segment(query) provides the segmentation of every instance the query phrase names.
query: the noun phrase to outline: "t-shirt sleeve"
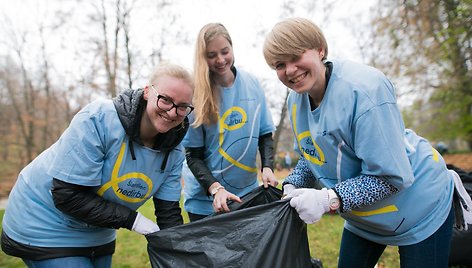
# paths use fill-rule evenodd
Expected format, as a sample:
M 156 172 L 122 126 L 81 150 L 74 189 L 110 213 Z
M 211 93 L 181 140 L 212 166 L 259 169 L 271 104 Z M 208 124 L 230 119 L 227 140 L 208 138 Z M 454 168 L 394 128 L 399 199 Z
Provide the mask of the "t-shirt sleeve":
M 182 145 L 185 147 L 191 147 L 196 148 L 205 146 L 204 145 L 204 139 L 203 126 L 200 126 L 196 128 L 190 126 L 186 134 L 183 140 L 182 141 Z M 193 123 L 194 119 L 193 117 L 189 117 L 189 119 L 190 125 Z
M 361 173 L 365 175 L 388 177 L 388 181 L 395 187 L 400 190 L 409 187 L 414 181 L 413 171 L 406 152 L 405 147 L 404 128 L 400 113 L 395 103 L 386 103 L 374 107 L 363 114 L 355 121 L 354 128 L 355 133 L 354 144 L 357 157 L 362 160 L 362 169 Z
M 74 117 L 70 125 L 62 135 L 55 146 L 55 157 L 52 162 L 48 171 L 49 175 L 60 180 L 70 183 L 88 186 L 95 186 L 100 185 L 102 169 L 104 160 L 105 152 L 104 144 L 102 140 L 104 124 L 100 119 L 95 116 L 91 116 L 89 112 L 83 110 Z

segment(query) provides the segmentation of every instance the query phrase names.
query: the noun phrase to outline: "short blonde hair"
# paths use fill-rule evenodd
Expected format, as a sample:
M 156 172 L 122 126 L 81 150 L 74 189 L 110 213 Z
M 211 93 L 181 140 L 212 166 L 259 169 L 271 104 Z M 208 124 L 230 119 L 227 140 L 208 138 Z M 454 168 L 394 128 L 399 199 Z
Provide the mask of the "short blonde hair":
M 193 90 L 194 86 L 194 81 L 192 76 L 190 72 L 185 68 L 179 65 L 168 62 L 161 62 L 158 67 L 154 70 L 149 79 L 149 83 L 150 85 L 155 84 L 160 78 L 164 76 L 168 76 L 176 78 L 183 81 L 189 85 Z
M 320 28 L 308 19 L 300 18 L 290 18 L 276 24 L 270 32 L 266 36 L 263 47 L 263 51 L 264 57 L 267 63 L 271 68 L 275 68 L 276 62 L 290 60 L 303 54 L 306 50 L 313 49 L 324 49 L 324 55 L 323 60 L 327 59 L 328 52 L 328 48 L 326 40 Z

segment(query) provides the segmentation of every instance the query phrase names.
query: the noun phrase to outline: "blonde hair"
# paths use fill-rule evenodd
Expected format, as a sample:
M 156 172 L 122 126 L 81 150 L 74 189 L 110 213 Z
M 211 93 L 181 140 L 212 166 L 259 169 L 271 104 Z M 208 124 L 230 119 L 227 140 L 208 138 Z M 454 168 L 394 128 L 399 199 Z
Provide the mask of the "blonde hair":
M 324 49 L 324 56 L 322 60 L 326 60 L 328 53 L 328 48 L 326 40 L 320 28 L 308 19 L 300 18 L 290 18 L 276 24 L 270 32 L 266 36 L 263 47 L 263 54 L 266 61 L 269 66 L 274 69 L 277 62 L 280 61 L 287 61 L 291 60 L 295 57 L 301 56 L 306 50 L 313 49 Z
M 195 120 L 192 126 L 197 127 L 203 124 L 217 123 L 219 110 L 219 88 L 213 81 L 206 58 L 207 46 L 209 42 L 220 36 L 224 37 L 232 47 L 232 40 L 226 28 L 220 23 L 208 23 L 200 31 L 197 38 L 194 59 L 194 67 L 195 89 L 193 101 L 195 108 Z
M 191 74 L 188 70 L 183 67 L 179 65 L 167 62 L 163 62 L 154 70 L 149 79 L 149 84 L 151 85 L 156 83 L 161 77 L 166 76 L 170 76 L 181 80 L 190 85 L 193 90 L 194 88 L 194 82 L 193 78 Z

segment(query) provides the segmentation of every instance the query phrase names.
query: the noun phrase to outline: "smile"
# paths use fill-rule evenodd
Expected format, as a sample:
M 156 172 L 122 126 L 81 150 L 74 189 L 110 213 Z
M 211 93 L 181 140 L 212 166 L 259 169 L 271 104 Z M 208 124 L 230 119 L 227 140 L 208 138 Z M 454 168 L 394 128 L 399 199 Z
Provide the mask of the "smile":
M 224 65 L 215 66 L 216 69 L 225 69 L 227 65 L 226 64 L 222 64 Z
M 168 118 L 164 117 L 161 113 L 160 117 L 165 121 L 168 122 L 172 122 L 175 121 Z
M 304 79 L 307 75 L 307 73 L 302 73 L 304 74 L 299 75 L 294 78 L 289 80 L 289 82 L 293 83 L 294 84 L 298 83 L 299 82 Z

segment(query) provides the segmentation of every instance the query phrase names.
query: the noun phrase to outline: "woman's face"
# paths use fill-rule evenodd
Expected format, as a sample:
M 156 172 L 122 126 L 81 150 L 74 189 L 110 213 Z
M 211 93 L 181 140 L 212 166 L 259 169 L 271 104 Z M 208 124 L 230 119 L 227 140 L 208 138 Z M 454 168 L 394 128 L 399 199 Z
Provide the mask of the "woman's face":
M 207 44 L 206 53 L 206 60 L 208 65 L 211 72 L 217 75 L 223 75 L 231 71 L 230 69 L 233 64 L 234 59 L 233 54 L 233 50 L 231 45 L 226 38 L 222 36 L 218 36 Z
M 325 73 L 325 68 L 322 60 L 324 52 L 321 50 L 311 49 L 305 51 L 301 56 L 285 61 L 276 62 L 275 67 L 276 72 L 279 79 L 283 84 L 298 93 L 316 93 L 317 91 L 324 90 L 325 86 L 325 81 L 324 77 Z
M 158 95 L 162 96 L 160 102 L 165 101 L 164 104 L 172 106 L 172 103 L 178 106 L 186 106 L 191 104 L 193 95 L 193 89 L 188 83 L 181 79 L 170 76 L 161 76 L 152 88 L 151 86 L 146 87 L 144 98 L 148 101 L 146 109 L 147 116 L 151 125 L 157 133 L 164 133 L 177 126 L 182 123 L 186 116 L 181 113 L 182 115 L 177 114 L 176 107 L 172 107 L 168 112 L 158 107 Z M 161 104 L 162 107 L 167 107 Z

